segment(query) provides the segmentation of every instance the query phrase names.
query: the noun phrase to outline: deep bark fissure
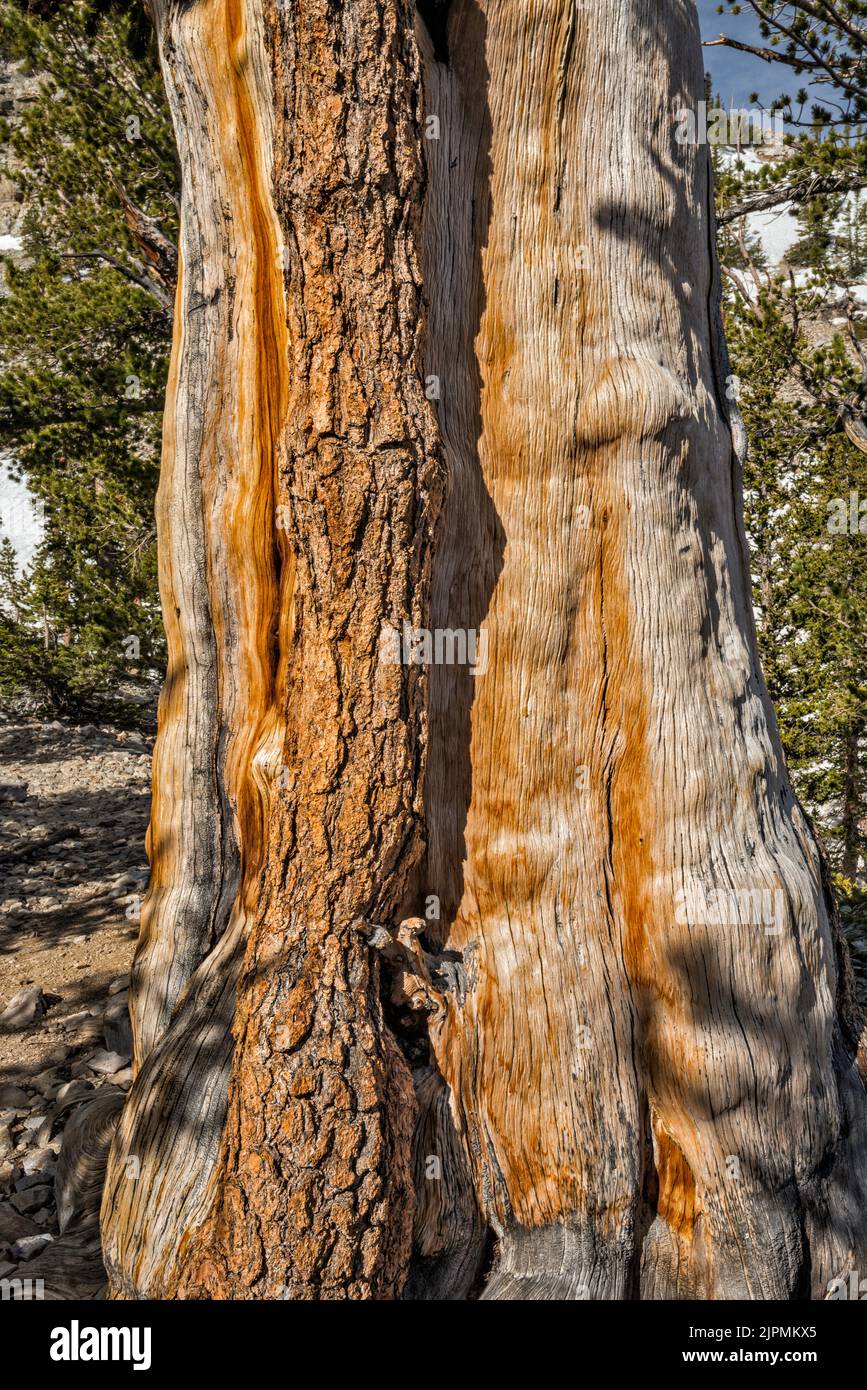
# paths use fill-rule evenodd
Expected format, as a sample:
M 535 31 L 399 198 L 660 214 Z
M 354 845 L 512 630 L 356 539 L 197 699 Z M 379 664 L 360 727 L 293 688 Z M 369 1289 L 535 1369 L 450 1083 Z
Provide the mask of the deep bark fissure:
M 449 60 L 449 49 L 448 34 L 449 12 L 452 7 L 452 0 L 417 0 L 416 8 L 425 24 L 432 43 L 434 57 L 437 61 L 447 65 Z

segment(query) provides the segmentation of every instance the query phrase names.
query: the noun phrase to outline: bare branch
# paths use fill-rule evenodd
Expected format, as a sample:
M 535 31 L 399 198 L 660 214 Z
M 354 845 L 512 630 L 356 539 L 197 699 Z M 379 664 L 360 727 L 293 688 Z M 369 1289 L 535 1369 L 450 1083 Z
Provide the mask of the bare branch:
M 867 186 L 867 171 L 853 171 L 832 174 L 813 174 L 807 177 L 779 183 L 746 195 L 743 199 L 727 208 L 721 208 L 717 214 L 717 225 L 724 225 L 751 213 L 782 206 L 787 203 L 802 203 L 823 195 L 854 191 Z
M 162 283 L 149 274 L 145 267 L 137 271 L 113 255 L 103 250 L 95 250 L 88 252 L 72 252 L 62 253 L 62 258 L 76 260 L 98 260 L 109 265 L 120 274 L 143 290 L 156 300 L 167 314 L 173 315 L 173 303 L 172 298 Z

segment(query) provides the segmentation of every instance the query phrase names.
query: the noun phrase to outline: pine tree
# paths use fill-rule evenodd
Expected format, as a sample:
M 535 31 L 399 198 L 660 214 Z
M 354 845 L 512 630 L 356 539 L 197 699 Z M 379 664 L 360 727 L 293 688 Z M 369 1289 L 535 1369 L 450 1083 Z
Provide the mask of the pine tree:
M 729 166 L 717 180 L 721 256 L 728 273 L 727 326 L 751 451 L 746 467 L 746 521 L 752 545 L 760 647 L 779 716 L 783 741 L 799 793 L 822 829 L 837 876 L 842 910 L 859 939 L 855 949 L 866 955 L 867 915 L 864 892 L 867 850 L 867 695 L 863 632 L 867 601 L 867 541 L 860 504 L 867 496 L 865 323 L 850 286 L 865 274 L 864 218 L 859 195 L 867 180 L 867 142 L 864 137 L 867 96 L 863 67 L 867 44 L 867 7 L 858 0 L 835 0 L 835 4 L 747 0 L 745 5 L 719 5 L 719 14 L 750 8 L 758 18 L 762 43 L 751 45 L 729 35 L 718 41 L 759 54 L 773 70 L 811 85 L 779 94 L 772 105 L 786 114 L 785 154 L 757 169 Z M 752 271 L 749 285 L 730 247 L 743 245 L 747 213 L 790 203 L 797 214 L 800 236 L 787 255 L 788 262 L 811 272 L 807 285 Z
M 43 77 L 40 93 L 17 125 L 5 129 L 11 174 L 25 199 L 24 269 L 7 262 L 8 293 L 0 305 L 0 445 L 10 450 L 33 495 L 43 503 L 46 533 L 26 584 L 14 598 L 7 577 L 0 591 L 17 658 L 3 661 L 0 696 L 72 713 L 108 711 L 123 719 L 131 713 L 117 704 L 118 686 L 128 677 L 142 678 L 162 665 L 163 641 L 157 602 L 153 503 L 158 471 L 161 416 L 176 269 L 176 166 L 154 45 L 138 4 L 63 3 L 35 13 L 7 0 L 0 7 L 0 51 Z
M 819 305 L 821 295 L 769 277 L 754 306 L 735 296 L 729 300 L 727 330 L 750 447 L 745 467 L 745 507 L 760 649 L 796 790 L 821 830 L 834 870 L 841 911 L 850 936 L 859 980 L 866 989 L 867 896 L 864 891 L 867 850 L 867 644 L 863 641 L 867 602 L 867 456 L 846 433 L 843 414 L 860 390 L 860 371 L 840 334 L 813 346 L 801 320 Z
M 803 203 L 798 211 L 799 237 L 787 253 L 787 260 L 792 266 L 823 270 L 827 269 L 839 246 L 838 234 L 834 228 L 843 211 L 844 200 L 841 195 L 823 195 Z
M 782 76 L 808 80 L 794 92 L 781 91 L 769 108 L 786 116 L 785 158 L 767 162 L 757 169 L 743 169 L 727 180 L 719 221 L 730 221 L 746 212 L 781 206 L 792 201 L 797 205 L 863 188 L 867 182 L 867 146 L 863 126 L 867 111 L 867 88 L 864 81 L 864 57 L 867 50 L 867 9 L 862 0 L 810 0 L 810 4 L 786 0 L 729 0 L 716 8 L 720 15 L 750 10 L 757 16 L 762 43 L 751 44 L 726 33 L 708 45 L 721 44 L 759 56 Z

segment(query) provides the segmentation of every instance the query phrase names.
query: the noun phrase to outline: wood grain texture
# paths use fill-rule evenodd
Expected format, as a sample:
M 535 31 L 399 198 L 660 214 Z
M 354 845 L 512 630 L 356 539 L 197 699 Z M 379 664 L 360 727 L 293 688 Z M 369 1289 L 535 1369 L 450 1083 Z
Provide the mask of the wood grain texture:
M 222 0 L 202 5 L 164 4 L 155 13 L 169 102 L 175 122 L 182 173 L 181 261 L 157 511 L 161 593 L 170 654 L 154 762 L 154 798 L 149 843 L 152 871 L 133 976 L 131 1000 L 137 1079 L 121 1124 L 106 1187 L 104 1226 L 105 1260 L 116 1286 L 127 1294 L 160 1289 L 188 1222 L 202 1209 L 224 1122 L 236 984 L 263 857 L 268 810 L 260 771 L 281 739 L 275 701 L 278 658 L 275 629 L 280 565 L 276 528 L 276 439 L 287 401 L 286 334 L 280 232 L 272 197 L 274 115 L 270 58 L 261 8 Z
M 820 851 L 792 793 L 757 656 L 740 501 L 740 427 L 727 401 L 707 149 L 675 142 L 675 111 L 704 95 L 694 0 L 462 0 L 422 8 L 437 21 L 435 46 L 409 0 L 199 0 L 161 4 L 155 16 L 183 169 L 182 259 L 158 515 L 170 660 L 154 771 L 153 868 L 132 992 L 137 1074 L 114 1140 L 101 1224 L 114 1297 L 351 1299 L 822 1298 L 830 1280 L 867 1264 L 867 1123 L 861 1029 Z M 381 628 L 486 633 L 487 667 L 383 663 Z M 423 381 L 440 380 L 436 420 Z M 438 138 L 423 140 L 425 115 L 438 117 Z
M 119 1087 L 104 1084 L 82 1103 L 69 1102 L 76 1107 L 65 1128 L 54 1178 L 59 1234 L 26 1265 L 25 1277 L 42 1283 L 41 1297 L 52 1301 L 85 1300 L 105 1297 L 106 1277 L 101 1250 L 100 1209 L 109 1148 L 124 1100 L 124 1091 Z
M 702 63 L 694 3 L 623 0 L 604 6 L 459 0 L 450 13 L 448 68 L 428 60 L 428 100 L 445 133 L 432 155 L 425 272 L 431 298 L 429 364 L 448 363 L 440 417 L 450 484 L 434 580 L 434 626 L 486 625 L 491 656 L 483 678 L 444 668 L 432 680 L 428 887 L 448 905 L 443 943 L 472 961 L 473 986 L 434 1029 L 435 1064 L 453 1097 L 452 1118 L 500 1253 L 484 1298 L 822 1297 L 830 1277 L 865 1258 L 864 1098 L 817 847 L 791 790 L 758 662 L 714 293 L 708 150 L 675 144 L 673 111 L 702 97 Z

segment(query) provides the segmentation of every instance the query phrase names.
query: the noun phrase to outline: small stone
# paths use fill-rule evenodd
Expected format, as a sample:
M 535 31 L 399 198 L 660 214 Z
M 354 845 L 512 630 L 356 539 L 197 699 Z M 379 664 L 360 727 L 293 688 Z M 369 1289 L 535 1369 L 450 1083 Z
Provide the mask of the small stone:
M 58 1086 L 57 1080 L 52 1071 L 48 1070 L 40 1073 L 31 1078 L 31 1084 L 43 1099 L 52 1100 L 56 1094 Z
M 47 1180 L 53 1177 L 56 1164 L 56 1154 L 55 1150 L 46 1146 L 28 1151 L 22 1160 L 22 1167 L 26 1175 L 36 1177 L 42 1177 Z
M 122 992 L 128 990 L 130 983 L 130 974 L 125 974 L 113 980 L 108 987 L 108 994 L 112 996 Z
M 0 1087 L 0 1110 L 13 1109 L 25 1109 L 29 1107 L 31 1099 L 27 1092 L 20 1087 L 11 1083 L 2 1083 Z
M 11 1205 L 21 1214 L 30 1214 L 45 1206 L 52 1196 L 52 1189 L 45 1185 L 38 1185 L 13 1194 L 10 1199 Z
M 0 1203 L 0 1242 L 4 1242 L 10 1245 L 20 1238 L 34 1233 L 34 1227 L 32 1222 L 9 1204 L 6 1200 Z
M 109 1052 L 104 1049 L 98 1049 L 84 1060 L 86 1064 L 93 1072 L 104 1075 L 111 1075 L 123 1069 L 130 1061 L 129 1053 L 123 1055 L 116 1052 Z
M 39 1233 L 26 1236 L 16 1241 L 12 1247 L 12 1257 L 22 1261 L 28 1261 L 43 1250 L 53 1241 L 53 1236 L 47 1233 Z
M 56 1098 L 57 1104 L 65 1107 L 76 1100 L 81 1098 L 94 1088 L 90 1081 L 82 1079 L 75 1079 L 65 1083 L 59 1088 Z
M 110 1000 L 104 1012 L 103 1025 L 103 1040 L 108 1051 L 130 1056 L 132 1052 L 132 1035 L 126 995 L 118 995 Z
M 54 1114 L 52 1110 L 52 1114 L 46 1117 L 41 1127 L 36 1133 L 32 1142 L 34 1147 L 41 1148 L 46 1147 L 51 1138 L 54 1125 Z
M 8 1030 L 22 1028 L 44 1016 L 48 1005 L 46 997 L 40 986 L 34 986 L 21 991 L 10 1000 L 0 1016 L 0 1028 Z
M 49 1174 L 42 1175 L 40 1172 L 34 1172 L 28 1174 L 25 1167 L 25 1173 L 15 1181 L 14 1186 L 16 1192 L 22 1192 L 34 1187 L 43 1186 L 46 1184 Z
M 131 870 L 127 870 L 116 878 L 110 885 L 109 892 L 112 896 L 125 891 L 139 882 L 140 875 L 137 871 Z
M 90 1021 L 93 1017 L 92 1013 L 88 1010 L 82 1010 L 57 1020 L 62 1028 L 70 1030 L 75 1029 Z

